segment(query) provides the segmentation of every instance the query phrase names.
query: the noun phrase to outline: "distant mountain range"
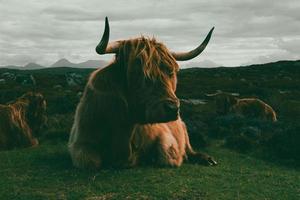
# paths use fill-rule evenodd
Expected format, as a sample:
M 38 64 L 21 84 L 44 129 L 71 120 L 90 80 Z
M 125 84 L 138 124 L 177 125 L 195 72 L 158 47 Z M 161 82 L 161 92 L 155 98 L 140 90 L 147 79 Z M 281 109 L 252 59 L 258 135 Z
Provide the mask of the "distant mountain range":
M 64 58 L 59 60 L 50 66 L 51 67 L 65 67 L 82 68 L 94 68 L 101 67 L 105 66 L 108 62 L 101 60 L 89 60 L 84 62 L 78 63 L 73 63 L 68 60 Z
M 29 63 L 22 68 L 27 69 L 39 69 L 44 67 L 40 65 L 35 63 Z
M 73 63 L 68 60 L 64 58 L 57 61 L 51 65 L 49 66 L 43 66 L 32 62 L 27 64 L 23 66 L 8 65 L 6 66 L 0 66 L 0 68 L 18 69 L 25 70 L 44 69 L 57 68 L 61 67 L 80 68 L 100 68 L 105 66 L 109 63 L 108 62 L 103 60 L 89 60 L 84 62 L 78 63 Z M 201 65 L 201 68 L 209 68 L 224 67 L 217 64 L 208 60 L 205 60 L 201 62 L 193 62 L 181 65 L 182 68 L 197 68 Z M 287 60 L 286 61 L 282 60 L 284 61 L 279 61 L 268 63 L 247 65 L 250 66 L 266 66 L 273 65 L 279 63 L 288 63 L 292 65 L 296 65 L 299 66 L 300 60 L 291 61 Z M 238 67 L 247 67 L 245 66 L 235 66 Z
M 84 62 L 78 63 L 73 63 L 68 60 L 64 58 L 57 61 L 48 67 L 44 66 L 34 63 L 29 63 L 23 66 L 8 65 L 6 66 L 0 66 L 0 68 L 20 69 L 27 70 L 39 69 L 53 67 L 63 67 L 82 68 L 95 68 L 102 67 L 108 64 L 108 62 L 101 60 L 89 60 Z

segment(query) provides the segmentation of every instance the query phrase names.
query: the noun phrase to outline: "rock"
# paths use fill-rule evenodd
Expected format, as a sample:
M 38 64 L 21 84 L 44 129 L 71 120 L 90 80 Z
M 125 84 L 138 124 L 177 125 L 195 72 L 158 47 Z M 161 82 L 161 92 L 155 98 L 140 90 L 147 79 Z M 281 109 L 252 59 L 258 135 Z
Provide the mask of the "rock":
M 15 74 L 8 72 L 3 73 L 1 74 L 1 78 L 5 79 L 7 81 L 11 80 L 15 80 L 16 78 Z
M 53 89 L 55 89 L 59 91 L 60 91 L 64 88 L 60 85 L 55 85 L 54 84 Z
M 4 79 L 0 79 L 0 85 L 5 85 L 6 84 L 6 80 Z
M 188 103 L 186 104 L 199 105 L 203 105 L 207 103 L 206 100 L 198 99 L 181 99 L 181 102 Z
M 278 90 L 280 94 L 286 94 L 291 93 L 291 91 L 285 90 Z
M 70 74 L 66 74 L 66 80 L 68 85 L 70 86 L 74 86 L 81 85 L 84 81 L 83 77 L 81 77 L 83 76 L 75 73 L 68 73 Z
M 36 82 L 34 77 L 32 76 L 34 75 L 29 74 L 31 75 L 25 74 L 21 74 L 23 75 L 17 75 L 15 81 L 20 84 L 25 85 L 36 85 Z

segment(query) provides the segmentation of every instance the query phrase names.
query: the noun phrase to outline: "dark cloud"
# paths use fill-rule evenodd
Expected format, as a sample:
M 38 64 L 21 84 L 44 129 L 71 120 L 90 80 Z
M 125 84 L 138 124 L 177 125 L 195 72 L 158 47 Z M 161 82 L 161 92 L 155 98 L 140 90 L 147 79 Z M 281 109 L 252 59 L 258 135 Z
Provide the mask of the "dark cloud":
M 189 50 L 197 46 L 203 39 L 212 26 L 216 27 L 212 40 L 203 54 L 191 62 L 196 63 L 200 66 L 208 60 L 219 65 L 234 66 L 249 63 L 269 61 L 284 59 L 299 59 L 300 33 L 299 27 L 300 17 L 300 3 L 296 0 L 277 1 L 269 0 L 262 1 L 256 0 L 246 0 L 242 1 L 230 0 L 225 1 L 219 0 L 191 0 L 187 1 L 173 0 L 130 0 L 126 1 L 118 0 L 109 2 L 102 0 L 62 0 L 44 1 L 28 0 L 24 1 L 16 0 L 0 1 L 0 65 L 17 64 L 25 64 L 32 61 L 47 65 L 62 57 L 69 59 L 74 62 L 84 61 L 88 59 L 99 59 L 98 55 L 94 52 L 94 48 L 102 34 L 105 16 L 109 16 L 111 27 L 111 39 L 119 39 L 130 38 L 142 35 L 154 36 L 165 43 L 169 48 L 175 51 Z M 104 59 L 110 59 L 112 56 L 103 56 Z M 192 66 L 189 62 L 181 66 Z

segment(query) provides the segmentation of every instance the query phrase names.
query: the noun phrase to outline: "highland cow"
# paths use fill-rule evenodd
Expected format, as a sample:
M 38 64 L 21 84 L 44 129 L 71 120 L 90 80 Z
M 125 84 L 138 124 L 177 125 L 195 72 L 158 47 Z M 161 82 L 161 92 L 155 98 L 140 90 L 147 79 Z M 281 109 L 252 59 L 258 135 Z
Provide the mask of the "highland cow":
M 179 116 L 179 100 L 175 94 L 177 79 L 176 75 L 179 69 L 176 60 L 188 60 L 193 58 L 200 54 L 205 48 L 211 36 L 213 28 L 209 33 L 203 43 L 193 50 L 189 52 L 175 53 L 168 50 L 165 45 L 153 39 L 142 37 L 134 39 L 117 41 L 109 43 L 109 25 L 106 17 L 104 33 L 100 42 L 96 48 L 96 53 L 101 54 L 114 53 L 116 56 L 113 62 L 104 68 L 96 70 L 91 74 L 75 113 L 75 117 L 69 140 L 69 149 L 73 163 L 76 167 L 97 169 L 103 166 L 122 166 L 129 165 L 132 154 L 131 142 L 130 140 L 136 124 L 154 124 L 158 127 L 168 126 L 164 123 L 177 120 Z
M 230 113 L 239 115 L 247 117 L 255 118 L 263 120 L 269 120 L 275 122 L 277 121 L 277 117 L 276 113 L 272 107 L 261 100 L 256 98 L 238 98 L 239 94 L 235 93 L 229 93 L 218 91 L 217 93 L 213 94 L 209 94 L 206 96 L 212 96 L 215 98 L 216 106 L 216 112 L 219 114 L 228 114 Z
M 6 105 L 0 105 L 0 150 L 7 150 L 17 148 L 37 146 L 39 141 L 35 137 L 39 135 L 41 129 L 45 124 L 47 120 L 45 110 L 46 112 L 46 102 L 42 94 L 36 93 L 28 92 L 16 100 L 15 102 L 9 103 Z

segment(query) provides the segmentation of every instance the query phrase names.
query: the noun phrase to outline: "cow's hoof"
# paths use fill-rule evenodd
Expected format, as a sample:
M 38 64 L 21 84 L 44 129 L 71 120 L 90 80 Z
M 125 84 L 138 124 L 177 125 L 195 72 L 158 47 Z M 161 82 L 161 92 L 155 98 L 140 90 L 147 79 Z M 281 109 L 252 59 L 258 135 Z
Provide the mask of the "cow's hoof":
M 202 153 L 197 153 L 192 155 L 191 156 L 190 154 L 189 159 L 191 163 L 195 163 L 204 165 L 209 166 L 213 166 L 217 165 L 217 162 L 210 156 L 206 154 Z
M 210 166 L 214 166 L 218 164 L 217 161 L 215 161 L 212 157 L 208 157 L 207 160 L 208 165 Z
M 35 138 L 33 140 L 32 138 L 31 145 L 32 149 L 33 148 L 38 146 L 39 145 L 39 141 Z

